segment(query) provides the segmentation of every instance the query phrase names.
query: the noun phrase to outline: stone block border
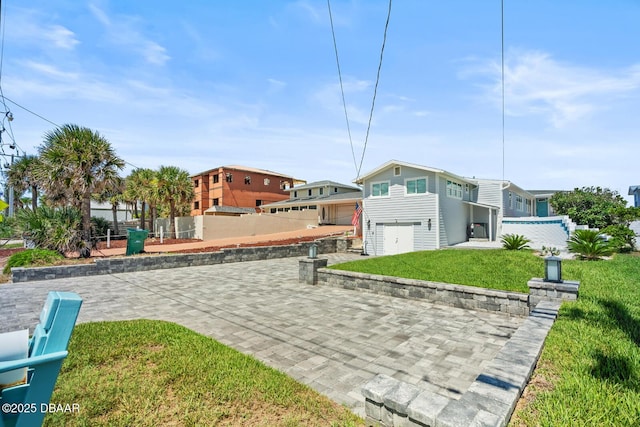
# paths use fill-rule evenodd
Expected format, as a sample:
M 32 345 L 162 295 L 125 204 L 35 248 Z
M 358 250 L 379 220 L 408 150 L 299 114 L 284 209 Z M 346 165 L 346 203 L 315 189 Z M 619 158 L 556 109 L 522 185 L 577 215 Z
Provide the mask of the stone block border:
M 333 253 L 339 250 L 346 251 L 350 242 L 347 238 L 328 238 L 318 240 L 314 242 L 304 242 L 293 245 L 233 248 L 207 253 L 175 254 L 103 258 L 96 259 L 94 263 L 86 264 L 28 268 L 16 267 L 11 270 L 13 283 L 32 281 L 99 275 L 184 267 L 219 264 L 223 263 L 306 256 L 310 245 L 315 243 L 318 247 L 318 254 Z
M 422 391 L 413 385 L 405 383 L 380 373 L 362 387 L 362 393 L 365 398 L 365 406 L 366 418 L 369 425 L 388 426 L 444 427 L 495 426 L 501 427 L 507 425 L 518 401 L 535 367 L 543 347 L 547 335 L 556 318 L 561 301 L 541 301 L 531 312 L 520 327 L 471 385 L 469 389 L 458 399 L 452 399 L 427 391 Z
M 529 281 L 530 294 L 511 292 L 461 285 L 362 273 L 330 269 L 314 264 L 317 269 L 317 274 L 306 271 L 303 278 L 302 265 L 301 261 L 301 281 L 312 284 L 322 285 L 381 294 L 395 297 L 426 300 L 432 302 L 466 309 L 496 312 L 511 316 L 524 317 L 529 315 L 533 307 L 543 300 L 561 301 L 568 300 L 576 300 L 578 295 L 579 282 L 573 282 L 551 283 L 535 278 Z M 308 264 L 303 267 L 309 269 Z
M 495 290 L 469 286 L 394 277 L 320 268 L 317 275 L 317 284 L 375 293 L 396 297 L 426 300 L 437 303 L 466 309 L 498 312 L 508 315 L 523 317 L 528 316 L 530 311 L 528 294 Z

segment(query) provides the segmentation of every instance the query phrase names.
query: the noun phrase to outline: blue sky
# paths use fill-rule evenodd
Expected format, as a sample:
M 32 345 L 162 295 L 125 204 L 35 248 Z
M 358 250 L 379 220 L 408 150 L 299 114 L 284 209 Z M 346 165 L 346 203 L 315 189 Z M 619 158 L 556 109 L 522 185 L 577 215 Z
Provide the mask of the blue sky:
M 356 162 L 350 146 L 341 99 L 327 4 L 324 0 L 278 1 L 151 1 L 3 0 L 4 36 L 1 85 L 5 97 L 57 124 L 73 123 L 100 131 L 130 165 L 153 168 L 175 164 L 194 174 L 221 165 L 237 164 L 273 170 L 310 181 L 328 179 L 351 184 L 361 159 L 388 6 L 387 0 L 331 1 Z M 505 0 L 505 177 L 526 189 L 561 189 L 597 185 L 617 190 L 626 197 L 628 186 L 640 184 L 638 149 L 640 145 L 640 3 L 634 0 L 595 1 L 591 0 L 518 2 Z M 500 81 L 500 1 L 462 1 L 394 0 L 377 97 L 362 174 L 392 159 L 445 169 L 459 175 L 502 179 L 502 123 Z M 44 134 L 55 126 L 6 101 L 15 118 L 10 129 L 22 153 L 35 154 Z M 9 131 L 5 132 L 2 142 L 9 143 Z M 16 153 L 4 144 L 4 153 Z

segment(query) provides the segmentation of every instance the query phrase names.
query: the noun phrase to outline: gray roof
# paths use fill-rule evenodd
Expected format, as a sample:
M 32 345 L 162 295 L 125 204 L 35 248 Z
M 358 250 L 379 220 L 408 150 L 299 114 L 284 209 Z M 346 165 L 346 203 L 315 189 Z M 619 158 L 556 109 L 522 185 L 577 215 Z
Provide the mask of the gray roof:
M 357 191 L 342 193 L 336 193 L 329 195 L 315 196 L 300 198 L 290 199 L 278 202 L 262 205 L 261 208 L 265 208 L 303 205 L 314 204 L 330 204 L 339 202 L 358 201 L 363 199 L 363 192 L 359 190 Z
M 252 213 L 256 213 L 256 210 L 253 208 L 245 208 L 241 207 L 225 206 L 215 205 L 205 210 L 205 213 L 210 212 L 230 213 L 241 214 Z
M 360 191 L 360 188 L 350 185 L 348 185 L 329 180 L 323 180 L 321 181 L 317 181 L 302 185 L 293 187 L 288 189 L 289 192 L 294 191 L 313 188 L 330 187 L 337 187 L 347 189 L 354 191 Z
M 527 190 L 529 193 L 535 196 L 550 196 L 556 193 L 562 192 L 565 190 Z

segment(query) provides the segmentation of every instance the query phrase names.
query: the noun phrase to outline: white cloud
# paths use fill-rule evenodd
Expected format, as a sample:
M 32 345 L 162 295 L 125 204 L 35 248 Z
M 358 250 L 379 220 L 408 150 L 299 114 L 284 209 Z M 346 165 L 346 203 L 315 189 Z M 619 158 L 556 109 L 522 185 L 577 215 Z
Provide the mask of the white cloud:
M 30 69 L 44 76 L 54 78 L 60 80 L 64 80 L 68 82 L 77 80 L 79 78 L 79 74 L 74 72 L 69 72 L 61 70 L 59 68 L 52 65 L 39 62 L 31 61 L 26 61 L 24 64 L 25 68 Z
M 45 16 L 37 10 L 17 8 L 13 8 L 8 13 L 10 18 L 6 23 L 7 28 L 5 32 L 6 36 L 13 44 L 20 45 L 30 45 L 37 46 L 44 51 L 53 49 L 72 50 L 80 43 L 75 33 L 68 28 L 61 25 L 48 23 L 51 19 Z
M 105 11 L 93 4 L 89 4 L 89 9 L 93 15 L 105 28 L 110 42 L 120 47 L 128 48 L 131 51 L 136 53 L 145 59 L 149 63 L 155 65 L 163 65 L 171 59 L 165 48 L 156 42 L 148 38 L 138 30 L 142 25 L 140 19 L 134 17 L 121 15 L 116 17 L 116 19 L 111 19 Z
M 556 60 L 547 53 L 536 51 L 516 51 L 505 54 L 505 112 L 512 116 L 543 115 L 557 128 L 588 117 L 603 109 L 617 97 L 622 97 L 640 89 L 640 64 L 617 70 L 600 69 L 566 63 Z M 499 63 L 492 62 L 472 65 L 459 75 L 464 78 L 487 74 L 494 83 L 485 87 L 487 96 L 499 105 L 501 101 L 501 67 Z

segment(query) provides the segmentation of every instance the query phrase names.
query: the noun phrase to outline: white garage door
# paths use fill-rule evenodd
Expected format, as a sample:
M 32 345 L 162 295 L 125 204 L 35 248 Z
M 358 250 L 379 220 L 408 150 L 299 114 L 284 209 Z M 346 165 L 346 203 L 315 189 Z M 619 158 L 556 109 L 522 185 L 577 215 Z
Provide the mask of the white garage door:
M 384 224 L 384 255 L 392 255 L 414 251 L 414 241 L 413 224 Z

